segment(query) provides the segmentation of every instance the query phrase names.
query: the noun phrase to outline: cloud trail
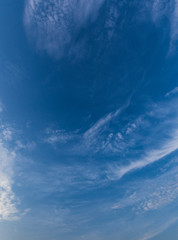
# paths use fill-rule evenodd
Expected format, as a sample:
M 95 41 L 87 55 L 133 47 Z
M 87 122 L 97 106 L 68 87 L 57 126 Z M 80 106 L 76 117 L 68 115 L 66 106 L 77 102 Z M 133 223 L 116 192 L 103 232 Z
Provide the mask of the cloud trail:
M 169 97 L 171 95 L 177 94 L 178 92 L 178 87 L 175 87 L 173 90 L 165 94 L 167 95 L 164 96 Z
M 145 167 L 167 156 L 177 150 L 178 150 L 178 130 L 175 130 L 175 132 L 171 140 L 168 140 L 158 149 L 151 150 L 146 153 L 144 157 L 137 161 L 132 161 L 129 165 L 117 167 L 116 166 L 112 168 L 111 167 L 111 172 L 109 172 L 109 176 L 108 177 L 112 179 L 120 179 L 127 174 L 131 172 Z

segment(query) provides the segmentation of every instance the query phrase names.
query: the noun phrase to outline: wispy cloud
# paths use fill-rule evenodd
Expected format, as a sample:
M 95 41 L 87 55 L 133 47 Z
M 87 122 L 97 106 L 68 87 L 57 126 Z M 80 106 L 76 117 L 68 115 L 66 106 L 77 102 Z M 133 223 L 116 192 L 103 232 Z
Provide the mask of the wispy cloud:
M 117 145 L 117 141 L 116 137 L 113 142 L 110 139 L 110 145 L 114 147 L 118 145 L 118 149 L 122 149 L 121 153 L 127 152 L 129 153 L 124 155 L 124 159 L 118 156 L 118 162 L 110 163 L 108 174 L 108 178 L 118 180 L 124 176 L 129 173 L 143 168 L 147 166 L 168 156 L 175 151 L 178 150 L 178 131 L 177 118 L 177 98 L 173 98 L 168 101 L 161 102 L 151 106 L 145 113 L 137 117 L 135 121 L 130 122 L 120 130 L 122 134 Z M 157 123 L 156 127 L 154 124 L 155 120 Z M 141 148 L 138 152 L 138 150 L 141 146 Z
M 36 147 L 36 143 L 33 141 L 25 143 L 21 142 L 23 141 L 17 140 L 15 142 L 16 148 L 15 146 L 15 150 L 23 150 L 21 149 L 26 150 L 32 150 Z
M 121 132 L 116 131 L 119 141 L 127 141 L 126 137 L 133 137 L 135 133 L 141 136 L 141 140 L 145 138 L 145 132 L 139 130 L 139 128 L 145 126 L 148 120 L 149 132 L 149 136 L 151 143 L 138 153 L 140 158 L 130 159 L 130 165 L 124 165 L 125 159 L 118 159 L 118 166 L 114 165 L 111 158 L 109 163 L 113 168 L 107 168 L 108 166 L 101 162 L 97 165 L 95 160 L 89 163 L 88 158 L 81 162 L 79 157 L 72 154 L 72 159 L 67 158 L 66 164 L 61 164 L 47 165 L 34 162 L 35 167 L 28 165 L 28 171 L 21 172 L 21 180 L 28 188 L 33 199 L 42 199 L 53 194 L 62 198 L 70 195 L 72 199 L 78 192 L 85 193 L 92 189 L 101 188 L 106 185 L 113 184 L 113 180 L 118 180 L 130 171 L 134 171 L 146 166 L 162 158 L 167 156 L 177 149 L 178 135 L 176 126 L 177 118 L 170 119 L 169 125 L 166 125 L 166 120 L 170 113 L 174 115 L 176 105 L 174 100 L 165 98 L 169 101 L 169 104 L 162 103 L 154 104 L 150 107 L 149 111 L 131 120 L 129 118 L 126 125 L 121 126 Z M 136 213 L 135 216 L 139 216 L 149 211 L 156 211 L 161 209 L 171 203 L 176 201 L 178 194 L 177 177 L 176 173 L 177 169 L 175 167 L 174 171 L 169 171 L 161 177 L 155 177 L 149 180 L 136 181 L 122 186 L 125 191 L 124 197 L 117 200 L 106 199 L 102 198 L 102 203 L 110 206 L 110 213 L 114 210 L 116 212 L 125 208 L 129 208 Z M 119 109 L 114 112 L 110 113 L 91 126 L 88 130 L 83 133 L 77 132 L 73 139 L 78 141 L 76 145 L 85 146 L 82 140 L 85 142 L 85 135 L 97 142 L 100 135 L 102 140 L 105 136 L 103 132 L 108 131 L 108 125 L 111 129 L 110 123 L 114 120 L 122 120 L 121 114 L 124 112 Z M 52 210 L 49 215 L 45 212 L 46 220 L 41 224 L 46 224 L 58 226 L 63 231 L 70 229 L 70 224 L 74 226 L 77 218 L 77 222 L 79 218 L 73 206 L 68 210 L 66 202 L 61 208 L 61 202 L 54 202 L 59 210 Z M 46 134 L 50 136 L 54 134 L 60 138 L 53 139 L 61 144 L 70 141 L 67 137 L 61 139 L 61 135 L 67 136 L 71 134 L 63 130 L 56 130 L 47 129 Z M 153 144 L 152 136 L 155 136 L 155 131 L 153 117 L 159 122 L 163 131 L 163 135 L 168 132 L 163 138 L 156 137 L 157 145 Z M 82 226 L 86 226 L 83 220 L 86 216 L 86 204 L 80 212 L 81 218 L 83 218 L 81 222 Z M 137 148 L 138 141 L 136 140 L 131 150 L 132 156 L 135 148 Z M 102 205 L 97 204 L 98 209 L 102 209 Z M 109 143 L 114 136 L 110 135 Z M 88 213 L 93 221 L 91 212 Z M 74 218 L 71 220 L 71 215 Z M 140 157 L 141 153 L 143 158 Z M 100 210 L 97 211 L 98 215 Z
M 170 53 L 174 52 L 177 44 L 178 38 L 178 2 L 177 0 L 169 1 L 163 0 L 165 1 L 159 0 L 155 0 L 157 1 L 153 1 L 152 11 L 153 19 L 156 23 L 160 22 L 161 19 L 165 17 L 169 20 L 170 26 L 170 46 L 169 53 Z
M 91 145 L 95 144 L 96 139 L 98 142 L 98 138 L 101 133 L 105 131 L 108 126 L 109 123 L 111 123 L 111 121 L 118 117 L 122 112 L 124 110 L 128 107 L 130 103 L 130 98 L 129 100 L 125 105 L 118 109 L 114 112 L 109 113 L 109 114 L 104 117 L 100 119 L 90 128 L 83 134 L 83 137 L 85 144 L 88 148 Z
M 152 179 L 143 179 L 142 182 L 137 182 L 136 180 L 132 183 L 126 185 L 127 191 L 126 195 L 117 202 L 118 203 L 113 204 L 112 209 L 120 209 L 128 207 L 131 207 L 136 214 L 141 214 L 145 212 L 153 210 L 157 210 L 163 207 L 164 207 L 177 199 L 178 195 L 178 179 L 177 168 L 174 169 L 169 171 L 159 176 L 155 177 Z
M 106 147 L 110 142 L 111 138 L 113 137 L 118 140 L 122 139 L 122 134 L 118 132 L 114 134 L 111 132 L 106 134 L 107 130 L 108 132 L 108 128 L 112 123 L 112 122 L 119 118 L 120 114 L 121 114 L 129 107 L 131 98 L 129 98 L 129 100 L 122 106 L 116 110 L 102 117 L 92 125 L 87 130 L 83 132 L 82 133 L 80 129 L 75 130 L 77 131 L 69 132 L 65 131 L 67 130 L 59 129 L 46 128 L 45 133 L 44 141 L 54 146 L 57 146 L 61 144 L 69 144 L 69 152 L 76 153 L 79 155 L 83 155 L 88 154 L 88 152 L 95 154 L 96 152 L 105 151 Z M 133 127 L 133 125 L 129 127 Z
M 118 148 L 122 146 L 121 153 L 124 152 L 126 147 L 130 149 L 130 159 L 125 156 L 123 160 L 118 154 L 118 161 L 112 161 L 108 164 L 103 163 L 99 167 L 94 161 L 93 164 L 82 164 L 76 163 L 69 166 L 56 165 L 53 169 L 44 170 L 41 172 L 35 172 L 29 175 L 32 177 L 26 180 L 31 181 L 36 181 L 43 184 L 45 189 L 50 189 L 50 191 L 64 191 L 72 187 L 72 186 L 79 189 L 84 187 L 89 188 L 94 186 L 99 188 L 103 184 L 118 180 L 129 173 L 143 168 L 155 162 L 167 157 L 178 149 L 178 132 L 176 122 L 177 122 L 177 118 L 170 119 L 167 124 L 167 118 L 170 113 L 173 114 L 176 103 L 172 104 L 172 98 L 168 105 L 160 103 L 153 107 L 144 115 L 138 117 L 124 126 L 122 131 L 115 134 L 110 133 L 107 139 L 109 145 L 116 145 L 115 140 L 112 144 L 112 138 L 117 134 Z M 88 157 L 88 150 L 95 150 L 96 146 L 96 151 L 103 150 L 103 140 L 105 136 L 104 132 L 108 130 L 108 125 L 121 114 L 123 109 L 119 109 L 114 112 L 107 115 L 98 121 L 84 133 L 76 133 L 76 135 L 72 135 L 72 140 L 71 139 L 71 134 L 64 131 L 57 131 L 49 129 L 46 130 L 49 134 L 52 140 L 47 143 L 53 144 L 68 144 L 68 140 L 73 142 L 69 147 L 73 151 L 83 148 Z M 161 122 L 159 130 L 161 135 L 156 133 L 158 136 L 155 137 L 155 133 L 158 130 L 158 127 L 155 129 L 152 123 L 154 119 L 162 121 Z M 137 157 L 132 157 L 140 141 L 145 147 L 141 150 L 137 151 Z M 150 129 L 147 141 L 145 145 L 145 131 L 142 130 L 148 127 Z M 147 207 L 151 209 L 149 202 L 145 203 L 145 209 Z M 79 157 L 82 150 L 76 151 Z M 74 159 L 76 154 L 71 154 Z M 133 138 L 134 136 L 134 142 L 129 140 Z M 114 150 L 110 148 L 107 150 L 109 151 Z M 69 154 L 67 150 L 68 156 L 72 156 Z M 152 138 L 154 135 L 154 142 Z M 47 176 L 47 182 L 46 183 L 46 175 Z M 54 142 L 53 139 L 53 133 L 54 135 Z
M 71 154 L 85 155 L 87 154 L 94 155 L 99 152 L 108 155 L 117 153 L 119 158 L 118 161 L 120 166 L 123 162 L 119 155 L 133 152 L 139 146 L 141 146 L 140 154 L 137 158 L 128 158 L 125 154 L 125 166 L 122 166 L 122 171 L 120 168 L 116 168 L 121 176 L 135 169 L 138 169 L 143 167 L 166 156 L 177 148 L 176 142 L 177 140 L 177 108 L 176 110 L 177 99 L 175 98 L 160 102 L 146 107 L 140 115 L 133 114 L 130 121 L 130 118 L 125 121 L 125 117 L 130 106 L 130 101 L 115 111 L 111 112 L 97 121 L 82 133 L 80 129 L 72 132 L 58 129 L 46 129 L 44 138 L 46 142 L 55 146 L 64 145 L 66 148 L 69 155 Z M 158 127 L 153 124 L 155 121 L 159 122 Z
M 13 166 L 15 158 L 15 153 L 8 150 L 0 140 L 0 153 L 1 151 L 0 160 L 0 220 L 17 220 L 18 218 L 18 211 L 16 207 L 17 203 L 17 200 L 12 190 L 13 180 Z
M 35 190 L 35 196 L 37 191 L 40 196 L 46 195 L 50 195 L 52 193 L 58 192 L 62 193 L 74 189 L 77 191 L 83 189 L 89 189 L 101 187 L 106 182 L 102 177 L 102 170 L 95 165 L 89 164 L 75 163 L 68 165 L 56 164 L 53 166 L 46 166 L 43 164 L 36 165 L 38 164 L 32 162 L 29 169 L 29 162 L 28 165 L 28 172 L 31 174 L 26 175 L 26 173 L 22 171 L 21 176 L 21 180 L 27 184 L 31 188 L 32 185 L 32 194 Z M 36 170 L 33 170 L 34 163 L 36 167 Z
M 74 133 L 69 133 L 64 130 L 60 129 L 56 129 L 56 130 L 49 128 L 48 127 L 45 131 L 45 132 L 47 135 L 47 137 L 43 140 L 46 142 L 53 145 L 54 144 L 64 144 L 76 137 L 76 134 Z
M 177 94 L 178 92 L 178 87 L 175 87 L 174 89 L 167 93 L 166 94 L 165 96 L 168 97 L 171 95 Z
M 165 0 L 161 1 L 160 0 L 156 0 L 152 2 L 152 16 L 154 21 L 156 22 L 161 20 L 163 16 L 168 16 L 170 12 L 169 13 L 172 4 L 171 3 L 171 2 Z
M 13 131 L 11 127 L 7 126 L 6 126 L 2 124 L 0 127 L 1 135 L 1 136 L 5 141 L 9 141 L 12 140 Z
M 92 22 L 97 16 L 98 12 L 104 1 L 105 0 L 97 0 L 99 1 L 91 0 L 86 1 L 80 0 L 81 1 L 73 0 L 64 0 L 60 1 L 56 0 L 50 0 L 46 2 L 39 0 L 27 0 L 25 10 L 24 16 L 24 20 L 25 26 L 29 35 L 35 40 L 39 49 L 46 50 L 49 55 L 55 56 L 60 58 L 65 52 L 68 48 L 68 52 L 71 52 L 70 46 L 72 43 L 72 48 L 75 48 L 75 38 L 80 28 L 85 25 L 89 18 Z
M 160 160 L 161 159 L 167 156 L 177 150 L 178 150 L 178 130 L 175 130 L 175 132 L 171 139 L 166 141 L 164 144 L 157 149 L 152 149 L 145 153 L 145 157 L 144 155 L 140 160 L 134 161 L 133 161 L 128 165 L 119 167 L 115 166 L 112 168 L 110 173 L 109 174 L 109 178 L 116 179 L 121 179 L 122 177 L 130 172 L 143 168 L 150 164 Z
M 174 52 L 176 50 L 178 38 L 178 0 L 174 0 L 174 4 L 173 11 L 171 17 L 171 37 L 170 48 L 170 52 Z
M 165 231 L 172 225 L 176 222 L 177 222 L 178 218 L 174 218 L 168 221 L 162 226 L 158 227 L 157 229 L 151 230 L 147 233 L 145 234 L 144 235 L 141 239 L 140 237 L 140 240 L 148 240 L 153 238 L 157 236 Z
M 59 58 L 65 55 L 76 54 L 80 55 L 86 53 L 85 49 L 86 43 L 86 36 L 79 36 L 80 29 L 95 21 L 99 13 L 100 8 L 104 5 L 105 0 L 96 0 L 98 1 L 90 0 L 86 1 L 82 0 L 64 0 L 60 1 L 52 0 L 45 2 L 41 0 L 27 0 L 24 13 L 24 22 L 27 33 L 30 39 L 34 40 L 38 49 L 44 50 L 51 56 Z M 169 31 L 170 37 L 170 43 L 169 54 L 175 50 L 176 43 L 178 39 L 178 0 L 169 1 L 165 0 L 159 0 L 151 1 L 145 0 L 142 5 L 139 1 L 134 1 L 134 3 L 138 9 L 139 14 L 144 13 L 148 11 L 151 12 L 153 22 L 157 25 L 166 17 L 168 19 L 170 27 Z M 97 40 L 106 41 L 110 41 L 115 33 L 122 29 L 124 24 L 128 22 L 125 15 L 121 15 L 126 5 L 128 9 L 132 6 L 129 1 L 123 1 L 118 2 L 116 1 L 111 1 L 107 4 L 105 4 L 105 13 L 104 26 L 102 34 L 97 34 Z M 105 32 L 105 38 L 102 37 Z M 119 17 L 121 21 L 118 21 Z

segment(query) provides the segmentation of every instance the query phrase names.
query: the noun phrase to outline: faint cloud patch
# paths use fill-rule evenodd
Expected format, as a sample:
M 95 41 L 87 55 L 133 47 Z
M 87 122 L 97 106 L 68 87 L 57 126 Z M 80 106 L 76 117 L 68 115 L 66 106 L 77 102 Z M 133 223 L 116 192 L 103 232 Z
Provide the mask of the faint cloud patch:
M 16 146 L 15 149 L 18 150 L 23 150 L 21 149 L 26 150 L 32 150 L 36 147 L 36 143 L 32 141 L 32 142 L 23 143 L 22 141 L 18 140 L 15 142 Z
M 159 235 L 165 231 L 172 225 L 177 222 L 178 218 L 174 218 L 168 221 L 164 224 L 161 226 L 157 227 L 157 229 L 153 229 L 146 233 L 144 235 L 141 239 L 140 237 L 140 240 L 149 240 Z
M 120 179 L 127 174 L 131 172 L 145 167 L 167 156 L 177 150 L 178 150 L 178 130 L 176 129 L 174 134 L 172 135 L 171 139 L 166 140 L 164 144 L 158 148 L 157 149 L 153 149 L 147 152 L 145 152 L 145 156 L 144 156 L 139 160 L 131 161 L 130 164 L 129 164 L 125 166 L 123 165 L 119 167 L 115 166 L 111 166 L 110 169 L 110 171 L 108 171 L 108 178 L 113 179 L 113 180 Z
M 177 168 L 173 169 L 175 170 L 171 170 L 166 173 L 162 175 L 149 180 L 143 180 L 143 182 L 137 182 L 131 183 L 127 187 L 128 191 L 127 189 L 126 195 L 117 202 L 118 203 L 113 204 L 112 209 L 114 210 L 118 210 L 124 208 L 131 207 L 133 211 L 137 214 L 141 214 L 145 212 L 150 211 L 157 210 L 164 207 L 177 199 L 178 195 L 178 179 Z
M 3 112 L 3 105 L 1 101 L 0 102 L 0 113 Z
M 0 125 L 0 221 L 13 221 L 18 220 L 28 212 L 28 210 L 20 211 L 17 208 L 20 203 L 19 199 L 16 196 L 14 191 L 13 190 L 15 173 L 15 169 L 17 158 L 17 150 L 15 146 L 13 148 L 14 142 L 16 147 L 16 145 L 15 140 L 15 132 L 16 132 L 12 127 L 5 123 Z
M 0 220 L 16 220 L 19 218 L 18 215 L 18 211 L 16 207 L 16 206 L 18 202 L 12 190 L 13 180 L 12 181 L 13 175 L 13 166 L 15 159 L 16 155 L 15 153 L 8 150 L 4 145 L 0 139 L 0 153 L 1 151 L 0 160 Z
M 54 144 L 64 144 L 68 142 L 68 141 L 73 139 L 75 136 L 75 134 L 73 133 L 69 133 L 64 130 L 60 129 L 52 130 L 54 129 L 48 128 L 45 131 L 45 132 L 47 136 L 44 140 L 46 142 L 53 145 Z
M 77 35 L 80 29 L 89 21 L 93 22 L 95 20 L 102 5 L 105 0 L 90 0 L 86 1 L 82 0 L 76 1 L 78 0 L 60 0 L 62 1 L 54 0 L 45 1 L 39 0 L 27 0 L 26 3 L 24 15 L 24 21 L 26 29 L 28 34 L 36 43 L 37 49 L 45 50 L 51 56 L 59 58 L 63 56 L 67 50 L 67 52 L 73 51 L 70 46 L 78 48 L 78 47 L 75 43 Z
M 89 164 L 82 164 L 72 163 L 67 165 L 57 164 L 53 166 L 49 167 L 44 165 L 38 165 L 34 163 L 37 169 L 38 170 L 33 170 L 33 167 L 30 171 L 30 174 L 26 175 L 22 170 L 21 179 L 29 185 L 30 189 L 32 185 L 33 187 L 31 191 L 36 195 L 37 191 L 42 197 L 42 194 L 49 195 L 56 192 L 60 192 L 60 193 L 69 191 L 71 189 L 78 191 L 82 189 L 89 189 L 101 187 L 106 182 L 102 177 L 102 170 L 95 165 Z
M 178 87 L 175 87 L 174 89 L 167 93 L 166 93 L 165 97 L 169 97 L 170 95 L 174 95 L 178 93 Z
M 153 1 L 152 9 L 152 13 L 153 21 L 157 24 L 159 24 L 162 19 L 167 18 L 169 22 L 170 26 L 170 39 L 169 54 L 175 53 L 177 47 L 178 39 L 178 0 L 169 1 L 165 0 L 155 0 L 157 1 Z

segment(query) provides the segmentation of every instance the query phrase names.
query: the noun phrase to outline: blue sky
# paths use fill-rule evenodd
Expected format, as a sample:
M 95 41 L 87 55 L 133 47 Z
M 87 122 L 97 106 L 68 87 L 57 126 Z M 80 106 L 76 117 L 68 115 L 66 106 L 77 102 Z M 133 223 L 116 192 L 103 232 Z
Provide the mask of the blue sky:
M 174 240 L 178 239 L 178 122 L 178 11 L 178 0 L 147 0 L 141 1 L 117 0 L 1 0 L 0 5 L 0 235 L 3 240 L 61 240 L 150 240 Z

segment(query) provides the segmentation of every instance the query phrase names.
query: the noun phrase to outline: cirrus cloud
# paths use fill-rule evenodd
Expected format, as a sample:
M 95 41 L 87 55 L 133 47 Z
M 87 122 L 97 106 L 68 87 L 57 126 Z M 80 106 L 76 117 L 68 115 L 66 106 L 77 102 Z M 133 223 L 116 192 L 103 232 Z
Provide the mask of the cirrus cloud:
M 60 58 L 65 52 L 67 48 L 70 53 L 70 45 L 75 46 L 74 40 L 77 35 L 80 29 L 86 24 L 88 20 L 92 22 L 97 18 L 98 12 L 105 0 L 87 0 L 89 1 L 82 0 L 78 1 L 66 0 L 59 1 L 55 0 L 44 1 L 40 0 L 27 0 L 26 4 L 24 16 L 24 21 L 27 32 L 35 41 L 38 49 L 45 50 L 50 55 Z

